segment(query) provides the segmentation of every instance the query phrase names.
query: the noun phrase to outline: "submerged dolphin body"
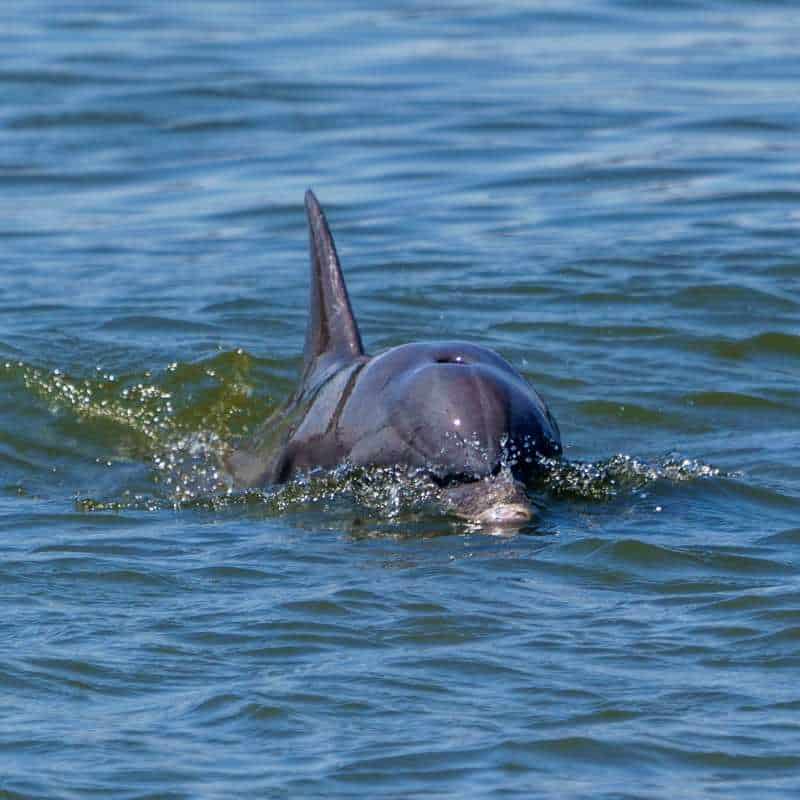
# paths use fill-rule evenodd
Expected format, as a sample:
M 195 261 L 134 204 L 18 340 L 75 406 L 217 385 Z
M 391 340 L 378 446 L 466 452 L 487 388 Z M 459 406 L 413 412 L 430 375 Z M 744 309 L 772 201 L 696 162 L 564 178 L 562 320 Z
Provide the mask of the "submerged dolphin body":
M 343 463 L 367 466 L 402 466 L 424 470 L 440 485 L 454 488 L 452 507 L 467 506 L 471 517 L 501 522 L 529 517 L 527 500 L 518 482 L 530 480 L 541 457 L 558 457 L 562 451 L 558 426 L 542 399 L 516 370 L 494 351 L 474 344 L 455 341 L 404 344 L 371 358 L 365 354 L 331 233 L 316 196 L 308 190 L 305 201 L 310 233 L 311 277 L 310 312 L 306 336 L 303 372 L 299 387 L 286 407 L 268 419 L 254 441 L 228 458 L 227 465 L 237 485 L 251 487 L 284 482 L 315 468 L 332 468 Z M 502 489 L 490 488 L 488 509 L 476 509 L 474 483 L 500 473 L 514 475 Z

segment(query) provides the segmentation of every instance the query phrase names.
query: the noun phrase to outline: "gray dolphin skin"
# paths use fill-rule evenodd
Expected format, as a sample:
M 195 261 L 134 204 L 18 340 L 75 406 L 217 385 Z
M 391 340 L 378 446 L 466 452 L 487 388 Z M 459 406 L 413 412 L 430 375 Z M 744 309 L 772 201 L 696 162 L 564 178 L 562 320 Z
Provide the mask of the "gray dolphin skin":
M 228 456 L 227 467 L 238 487 L 258 487 L 284 482 L 317 468 L 329 469 L 345 463 L 357 466 L 400 466 L 421 470 L 451 493 L 445 507 L 465 517 L 497 523 L 522 521 L 532 516 L 523 485 L 536 476 L 539 459 L 558 457 L 562 451 L 558 425 L 540 396 L 510 364 L 489 348 L 460 341 L 441 341 L 400 345 L 371 358 L 365 354 L 330 229 L 315 195 L 309 190 L 304 198 L 310 233 L 311 288 L 303 370 L 300 384 L 287 406 L 268 419 L 250 444 Z M 491 483 L 498 474 L 504 476 L 501 483 Z M 476 488 L 486 483 L 487 491 Z

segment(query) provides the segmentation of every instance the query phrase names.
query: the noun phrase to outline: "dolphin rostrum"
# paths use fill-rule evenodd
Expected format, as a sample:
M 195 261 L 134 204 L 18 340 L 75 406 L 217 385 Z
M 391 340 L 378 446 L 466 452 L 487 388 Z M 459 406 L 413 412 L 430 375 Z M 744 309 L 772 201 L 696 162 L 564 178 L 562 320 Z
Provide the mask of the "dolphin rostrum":
M 288 405 L 268 419 L 252 443 L 228 456 L 227 466 L 237 486 L 252 487 L 281 483 L 319 467 L 329 469 L 345 462 L 357 466 L 401 466 L 423 471 L 449 494 L 444 505 L 465 517 L 492 522 L 517 521 L 531 517 L 523 485 L 535 475 L 540 459 L 558 457 L 562 451 L 558 425 L 540 396 L 509 363 L 489 348 L 456 340 L 403 344 L 373 357 L 366 355 L 347 291 L 335 245 L 324 214 L 312 190 L 304 196 L 310 235 L 310 306 L 302 378 Z M 499 474 L 506 476 L 502 485 L 491 481 Z

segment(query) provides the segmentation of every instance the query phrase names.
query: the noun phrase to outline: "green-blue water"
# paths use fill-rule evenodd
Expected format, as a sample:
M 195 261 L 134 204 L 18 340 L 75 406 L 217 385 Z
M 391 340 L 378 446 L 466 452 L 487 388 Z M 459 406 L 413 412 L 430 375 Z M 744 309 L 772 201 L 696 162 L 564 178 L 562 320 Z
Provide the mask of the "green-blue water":
M 0 798 L 364 797 L 784 798 L 800 792 L 800 67 L 800 13 L 792 2 L 377 2 L 20 2 L 0 9 Z M 372 351 L 417 338 L 466 338 L 499 350 L 539 388 L 560 423 L 569 463 L 535 494 L 539 520 L 515 536 L 490 536 L 396 501 L 390 481 L 293 485 L 277 495 L 221 498 L 212 454 L 288 397 L 296 377 L 306 321 L 307 244 L 301 197 L 312 185 L 328 211 L 365 341 Z

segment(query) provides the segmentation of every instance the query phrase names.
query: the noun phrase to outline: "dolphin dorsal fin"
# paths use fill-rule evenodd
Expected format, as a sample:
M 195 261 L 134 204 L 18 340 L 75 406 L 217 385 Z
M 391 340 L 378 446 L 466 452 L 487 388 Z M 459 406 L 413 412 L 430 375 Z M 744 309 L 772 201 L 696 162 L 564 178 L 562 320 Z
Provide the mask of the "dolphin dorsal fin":
M 335 246 L 326 218 L 313 192 L 309 189 L 304 197 L 310 236 L 310 310 L 305 345 L 303 383 L 307 384 L 314 375 L 335 364 L 346 364 L 364 355 L 363 345 L 355 318 L 353 314 Z

